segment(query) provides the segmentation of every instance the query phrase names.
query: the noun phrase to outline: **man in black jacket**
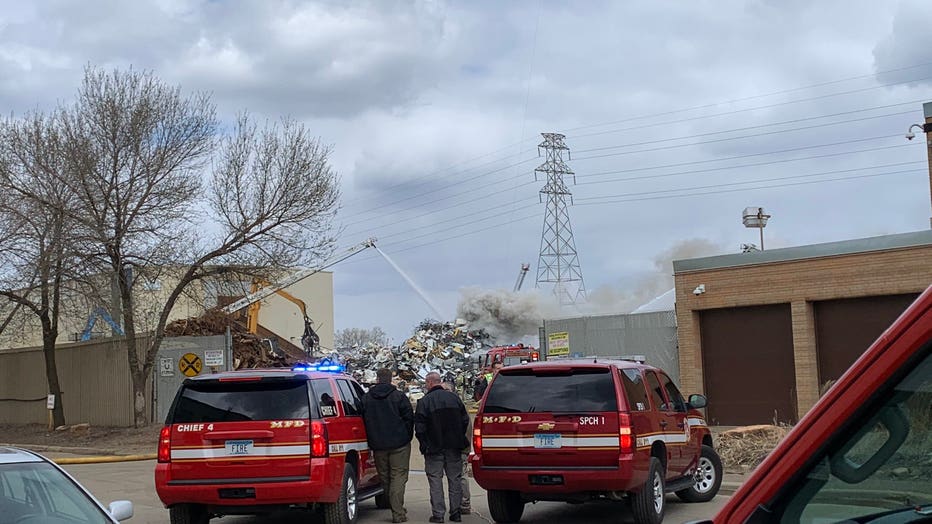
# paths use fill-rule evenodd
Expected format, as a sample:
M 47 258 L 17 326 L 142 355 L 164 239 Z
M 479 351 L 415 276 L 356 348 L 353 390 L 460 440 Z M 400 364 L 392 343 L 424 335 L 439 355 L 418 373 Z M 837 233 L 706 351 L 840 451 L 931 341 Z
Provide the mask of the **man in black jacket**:
M 444 473 L 447 477 L 450 507 L 450 521 L 461 522 L 462 486 L 462 450 L 469 445 L 466 435 L 469 419 L 465 406 L 458 396 L 442 387 L 440 373 L 430 372 L 425 379 L 429 391 L 418 401 L 415 413 L 415 434 L 418 438 L 420 450 L 425 458 L 425 469 L 428 479 L 432 515 L 428 521 L 435 524 L 444 522 L 445 507 L 442 480 Z
M 408 521 L 404 504 L 405 487 L 408 477 L 414 419 L 412 407 L 407 397 L 392 384 L 392 370 L 385 368 L 377 370 L 377 384 L 369 389 L 364 398 L 364 418 L 368 444 L 374 455 L 375 463 L 383 488 L 388 495 L 393 518 L 392 522 L 399 523 Z

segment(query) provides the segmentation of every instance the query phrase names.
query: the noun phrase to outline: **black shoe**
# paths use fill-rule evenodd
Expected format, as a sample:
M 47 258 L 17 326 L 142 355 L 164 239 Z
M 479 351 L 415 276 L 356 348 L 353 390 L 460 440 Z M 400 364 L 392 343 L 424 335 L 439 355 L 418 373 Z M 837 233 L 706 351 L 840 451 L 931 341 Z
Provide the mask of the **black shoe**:
M 403 523 L 408 521 L 408 518 L 405 516 L 401 517 L 399 517 L 393 518 L 392 522 L 395 523 Z
M 461 515 L 467 515 L 471 514 L 471 508 L 467 507 L 462 507 L 460 511 Z
M 443 517 L 438 517 L 432 516 L 429 518 L 429 522 L 432 523 L 443 523 L 444 521 Z
M 455 511 L 457 512 L 451 512 L 449 518 L 451 522 L 461 522 L 462 520 L 460 511 Z

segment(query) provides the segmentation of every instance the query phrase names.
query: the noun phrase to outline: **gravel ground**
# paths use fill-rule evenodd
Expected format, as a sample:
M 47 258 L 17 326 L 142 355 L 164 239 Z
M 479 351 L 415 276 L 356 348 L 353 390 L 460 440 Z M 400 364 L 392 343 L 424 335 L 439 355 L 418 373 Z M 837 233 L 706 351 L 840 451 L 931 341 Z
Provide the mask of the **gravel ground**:
M 131 454 L 154 453 L 157 447 L 160 424 L 143 428 L 91 427 L 87 435 L 66 431 L 49 431 L 45 425 L 22 425 L 0 424 L 0 443 L 28 445 L 91 448 L 118 454 Z

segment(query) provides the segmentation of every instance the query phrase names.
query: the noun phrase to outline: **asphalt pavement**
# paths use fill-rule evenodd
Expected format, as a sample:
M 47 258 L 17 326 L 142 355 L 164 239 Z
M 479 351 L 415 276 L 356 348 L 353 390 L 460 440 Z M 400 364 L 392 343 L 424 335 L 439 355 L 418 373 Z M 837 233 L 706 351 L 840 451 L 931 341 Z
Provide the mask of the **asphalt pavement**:
M 97 497 L 105 506 L 113 500 L 130 500 L 134 503 L 135 515 L 129 522 L 135 524 L 162 524 L 168 522 L 168 512 L 158 499 L 154 485 L 154 461 L 69 465 L 63 466 Z M 577 505 L 554 502 L 540 502 L 526 507 L 521 523 L 612 523 L 632 521 L 626 506 L 622 503 L 600 502 Z M 412 470 L 407 487 L 406 505 L 411 523 L 427 522 L 430 515 L 426 475 L 414 469 L 420 462 L 415 460 L 415 453 L 412 457 Z M 711 517 L 727 501 L 727 497 L 720 495 L 710 502 L 693 504 L 681 502 L 673 495 L 669 495 L 665 522 L 676 523 Z M 219 524 L 297 523 L 322 522 L 319 518 L 304 510 L 261 517 L 227 517 L 210 521 Z M 463 516 L 464 523 L 490 522 L 485 492 L 472 481 L 472 504 L 475 514 Z M 391 521 L 390 511 L 376 509 L 373 499 L 360 503 L 359 523 L 385 523 Z

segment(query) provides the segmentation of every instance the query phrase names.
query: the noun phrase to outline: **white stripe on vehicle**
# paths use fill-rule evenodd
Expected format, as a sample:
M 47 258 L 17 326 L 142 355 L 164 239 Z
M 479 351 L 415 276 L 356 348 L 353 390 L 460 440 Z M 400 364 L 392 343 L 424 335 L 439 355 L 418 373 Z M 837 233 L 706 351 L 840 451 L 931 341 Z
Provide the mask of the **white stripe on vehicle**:
M 689 441 L 688 436 L 684 433 L 666 433 L 664 434 L 659 434 L 640 437 L 636 438 L 636 443 L 637 447 L 650 447 L 653 443 L 658 441 L 668 443 L 685 443 Z
M 690 426 L 706 426 L 706 422 L 704 419 L 698 418 L 688 418 L 687 421 Z
M 190 449 L 172 449 L 171 454 L 171 459 L 175 460 L 196 459 L 208 459 L 219 458 L 234 459 L 238 457 L 282 456 L 297 455 L 310 455 L 310 445 L 290 445 L 286 446 L 257 446 L 253 447 L 248 455 L 229 455 L 225 447 Z
M 616 437 L 586 437 L 563 435 L 561 438 L 561 443 L 563 447 L 617 447 L 620 440 Z M 486 448 L 499 448 L 534 447 L 534 437 L 502 437 L 482 436 L 482 445 Z

